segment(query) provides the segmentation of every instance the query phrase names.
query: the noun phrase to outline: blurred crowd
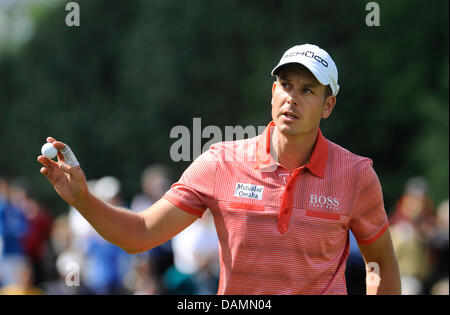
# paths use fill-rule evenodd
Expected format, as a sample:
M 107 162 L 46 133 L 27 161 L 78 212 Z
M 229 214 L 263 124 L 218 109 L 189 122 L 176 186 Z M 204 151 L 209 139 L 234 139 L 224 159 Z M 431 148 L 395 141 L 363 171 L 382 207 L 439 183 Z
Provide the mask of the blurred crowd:
M 393 210 L 388 212 L 390 231 L 399 265 L 403 295 L 449 295 L 449 203 L 448 199 L 435 206 L 429 196 L 427 181 L 420 177 L 412 177 L 406 182 L 402 196 L 398 199 Z M 347 261 L 347 269 L 346 273 L 348 290 L 350 294 L 365 294 L 365 265 L 353 236 L 351 236 L 349 257 Z
M 218 240 L 210 211 L 170 241 L 144 253 L 131 255 L 104 240 L 75 209 L 69 208 L 61 215 L 54 217 L 51 211 L 37 201 L 26 181 L 20 179 L 8 180 L 0 177 L 0 294 L 137 294 L 217 294 L 219 267 Z M 407 181 L 404 192 L 393 209 L 389 213 L 390 229 L 400 268 L 403 294 L 449 294 L 448 264 L 449 236 L 449 200 L 445 201 L 435 207 L 429 197 L 427 183 L 423 178 L 415 177 Z M 167 170 L 161 165 L 151 165 L 142 173 L 141 190 L 128 204 L 122 197 L 120 181 L 112 175 L 88 182 L 89 189 L 100 198 L 114 205 L 126 207 L 136 212 L 144 210 L 161 197 L 171 185 Z M 350 234 L 350 248 L 346 274 L 349 294 L 365 294 L 365 266 L 354 237 Z
M 70 207 L 63 214 L 53 217 L 52 212 L 33 198 L 32 191 L 24 180 L 8 180 L 0 177 L 0 294 L 49 294 L 53 295 L 106 294 L 217 294 L 219 267 L 218 241 L 212 217 L 208 211 L 199 219 L 171 240 L 146 252 L 134 255 L 128 254 L 118 247 L 104 240 L 76 210 Z M 151 165 L 143 172 L 141 184 L 142 190 L 128 203 L 123 200 L 121 192 L 121 182 L 113 176 L 106 176 L 96 180 L 88 181 L 89 189 L 98 197 L 112 204 L 125 207 L 136 212 L 146 209 L 166 192 L 171 183 L 167 169 L 159 165 Z

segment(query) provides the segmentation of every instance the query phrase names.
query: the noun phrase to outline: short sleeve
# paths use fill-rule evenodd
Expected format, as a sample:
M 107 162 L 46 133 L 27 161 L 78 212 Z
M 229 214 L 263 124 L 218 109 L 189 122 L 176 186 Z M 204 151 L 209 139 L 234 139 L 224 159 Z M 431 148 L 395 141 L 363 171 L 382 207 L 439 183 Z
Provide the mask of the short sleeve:
M 201 217 L 208 206 L 214 195 L 217 162 L 216 153 L 214 147 L 211 147 L 210 149 L 202 154 L 196 159 L 191 164 L 184 172 L 178 182 L 172 185 L 168 192 L 163 197 L 177 207 L 187 212 Z
M 355 211 L 353 212 L 350 224 L 350 228 L 355 237 L 358 242 L 365 244 L 371 243 L 377 240 L 387 229 L 389 224 L 384 206 L 382 191 L 379 180 L 369 160 L 361 171 L 361 177 L 359 183 L 359 195 L 356 202 Z

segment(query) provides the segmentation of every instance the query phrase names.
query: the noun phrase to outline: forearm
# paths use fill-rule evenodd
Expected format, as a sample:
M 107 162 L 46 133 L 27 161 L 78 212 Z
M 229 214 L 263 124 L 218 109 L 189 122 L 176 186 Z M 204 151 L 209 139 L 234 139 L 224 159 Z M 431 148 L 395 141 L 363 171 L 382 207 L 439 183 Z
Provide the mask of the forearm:
M 401 295 L 401 288 L 400 275 L 398 263 L 392 243 L 389 228 L 376 240 L 368 244 L 358 242 L 359 248 L 366 264 L 366 290 L 368 295 L 389 295 Z
M 399 270 L 398 265 L 396 261 L 388 263 L 379 262 L 379 264 L 369 263 L 366 267 L 366 289 L 367 295 L 401 295 L 401 284 Z
M 80 213 L 104 239 L 120 247 L 129 253 L 136 253 L 143 250 L 143 239 L 139 236 L 145 233 L 145 225 L 142 218 L 139 214 L 123 208 L 113 206 L 99 199 L 89 192 L 86 197 L 82 200 L 73 205 Z
M 58 163 L 42 155 L 38 156 L 38 160 L 43 166 L 40 171 L 47 178 L 61 198 L 80 212 L 84 217 L 104 239 L 120 247 L 129 253 L 135 253 L 142 252 L 157 246 L 170 239 L 197 219 L 197 216 L 186 212 L 178 208 L 163 198 L 144 211 L 137 213 L 118 207 L 113 206 L 102 201 L 89 192 L 85 175 L 75 158 L 72 151 L 63 143 L 49 136 L 46 141 L 50 143 L 58 150 Z M 72 158 L 72 165 L 64 162 L 66 158 Z M 64 150 L 68 151 L 71 155 L 65 156 L 61 155 Z

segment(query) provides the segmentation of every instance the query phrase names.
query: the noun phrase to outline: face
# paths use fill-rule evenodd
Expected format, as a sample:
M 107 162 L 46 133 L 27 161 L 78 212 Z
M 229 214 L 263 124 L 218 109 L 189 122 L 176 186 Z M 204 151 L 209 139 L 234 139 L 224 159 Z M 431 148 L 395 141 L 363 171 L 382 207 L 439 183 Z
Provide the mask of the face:
M 326 97 L 326 87 L 319 82 L 309 70 L 302 66 L 297 64 L 289 64 L 282 68 L 279 73 L 277 81 L 274 82 L 272 90 L 272 119 L 280 132 L 287 137 L 292 137 L 305 135 L 316 132 L 319 127 L 320 119 L 329 117 L 337 99 L 333 95 Z

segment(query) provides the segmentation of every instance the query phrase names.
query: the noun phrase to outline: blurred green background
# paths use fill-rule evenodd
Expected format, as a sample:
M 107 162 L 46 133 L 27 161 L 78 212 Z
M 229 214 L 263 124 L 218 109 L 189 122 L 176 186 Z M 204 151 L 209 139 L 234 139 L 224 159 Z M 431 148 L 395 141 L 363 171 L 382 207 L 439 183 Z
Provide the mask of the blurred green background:
M 65 26 L 65 1 L 0 1 L 0 176 L 27 178 L 37 199 L 49 206 L 54 213 L 65 212 L 67 208 L 40 173 L 40 164 L 35 160 L 46 137 L 50 135 L 69 144 L 76 154 L 89 179 L 113 174 L 123 182 L 125 200 L 140 191 L 140 175 L 147 165 L 158 161 L 170 167 L 176 181 L 189 162 L 171 162 L 169 151 L 174 139 L 169 138 L 170 130 L 179 124 L 192 129 L 192 117 L 201 117 L 203 126 L 263 126 L 270 122 L 271 70 L 286 49 L 298 43 L 314 43 L 329 51 L 338 66 L 341 89 L 333 115 L 321 124 L 326 137 L 357 154 L 371 157 L 382 184 L 387 212 L 391 210 L 403 191 L 405 182 L 412 176 L 423 176 L 428 182 L 433 203 L 437 204 L 448 197 L 449 181 L 448 133 L 449 39 L 448 0 L 423 1 L 415 0 L 376 1 L 380 6 L 380 26 L 368 27 L 365 22 L 367 1 L 295 1 L 217 0 L 178 1 L 173 0 L 79 1 L 81 16 L 79 28 Z

